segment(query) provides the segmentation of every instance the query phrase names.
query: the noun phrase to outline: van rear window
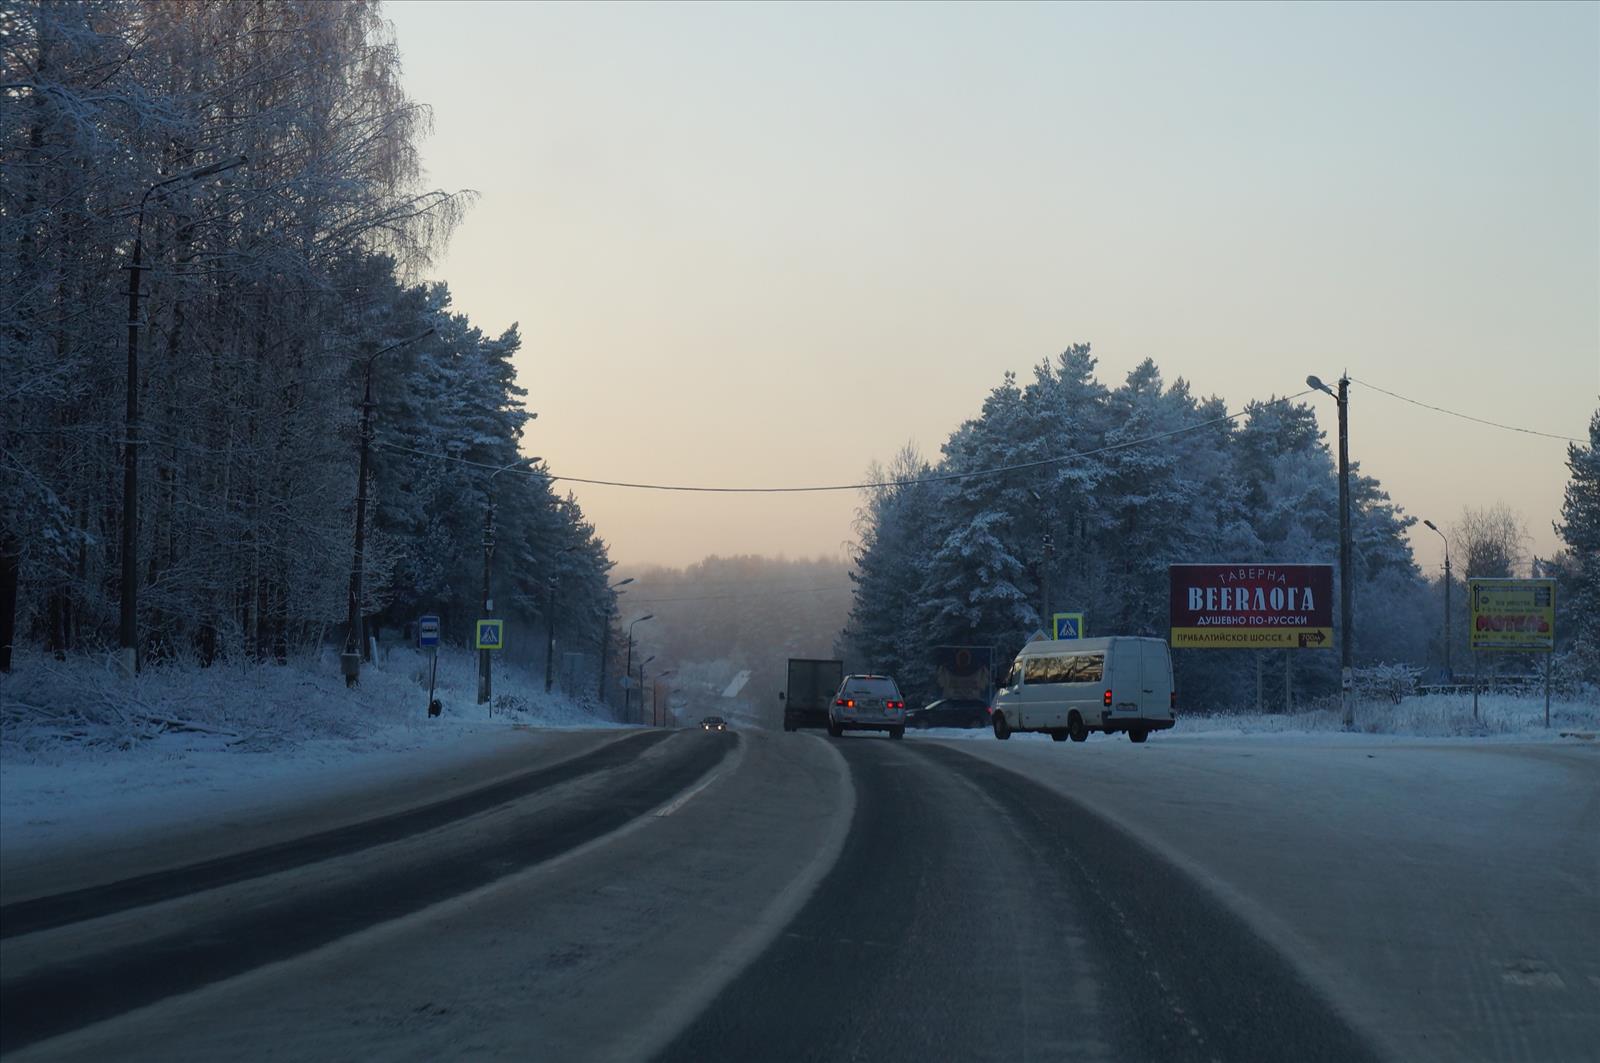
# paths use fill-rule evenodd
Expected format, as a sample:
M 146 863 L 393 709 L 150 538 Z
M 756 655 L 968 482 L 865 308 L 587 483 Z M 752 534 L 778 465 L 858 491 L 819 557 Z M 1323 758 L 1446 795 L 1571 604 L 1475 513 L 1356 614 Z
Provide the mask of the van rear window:
M 1104 669 L 1104 653 L 1081 653 L 1031 657 L 1026 658 L 1025 685 L 1072 683 L 1097 683 L 1102 680 Z

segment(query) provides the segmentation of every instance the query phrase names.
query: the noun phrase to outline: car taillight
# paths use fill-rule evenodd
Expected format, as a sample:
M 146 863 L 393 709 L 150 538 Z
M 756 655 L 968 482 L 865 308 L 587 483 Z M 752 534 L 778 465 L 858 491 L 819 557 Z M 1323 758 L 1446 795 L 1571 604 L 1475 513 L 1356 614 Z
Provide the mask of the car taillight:
M 1112 693 L 1111 689 L 1105 689 L 1103 696 L 1103 705 L 1108 707 L 1112 705 Z
M 844 706 L 846 703 L 843 698 L 838 698 L 835 702 L 835 706 Z
M 1170 692 L 1169 699 L 1169 708 L 1175 711 L 1176 705 L 1176 695 L 1175 690 Z

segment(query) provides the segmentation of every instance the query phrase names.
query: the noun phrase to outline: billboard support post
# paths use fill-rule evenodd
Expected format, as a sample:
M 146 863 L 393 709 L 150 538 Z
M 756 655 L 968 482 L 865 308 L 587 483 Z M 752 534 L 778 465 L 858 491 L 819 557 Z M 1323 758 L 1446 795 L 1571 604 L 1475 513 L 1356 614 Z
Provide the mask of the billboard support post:
M 1546 723 L 1548 727 L 1550 690 L 1550 656 L 1555 646 L 1555 580 L 1547 578 L 1468 578 L 1470 628 L 1469 647 L 1474 655 L 1474 719 L 1478 719 L 1478 658 L 1482 651 L 1540 652 L 1546 654 Z
M 1293 653 L 1285 650 L 1284 691 L 1284 706 L 1286 715 L 1293 712 L 1292 669 Z
M 1547 730 L 1550 726 L 1551 682 L 1551 655 L 1547 654 L 1545 658 L 1545 726 Z

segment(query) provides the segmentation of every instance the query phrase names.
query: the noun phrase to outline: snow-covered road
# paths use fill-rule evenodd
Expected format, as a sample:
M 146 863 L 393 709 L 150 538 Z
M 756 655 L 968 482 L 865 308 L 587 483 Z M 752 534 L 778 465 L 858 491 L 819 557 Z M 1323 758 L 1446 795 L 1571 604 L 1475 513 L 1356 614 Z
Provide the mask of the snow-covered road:
M 1589 1059 L 1600 1040 L 1600 745 L 1590 742 L 1417 739 L 1344 735 L 1158 735 L 1143 747 L 1098 736 L 1081 745 L 1035 740 L 949 742 L 951 746 L 1040 782 L 1117 824 L 1204 884 L 1286 956 L 1364 1029 L 1406 1059 Z
M 673 736 L 600 733 L 509 735 L 410 788 L 381 785 L 328 797 L 328 819 L 416 806 L 426 792 L 452 800 L 525 765 L 554 775 L 456 823 L 161 904 L 36 933 L 5 933 L 4 991 L 13 1003 L 55 978 L 97 977 L 103 955 L 158 980 L 165 950 L 212 956 L 218 979 L 180 978 L 90 1019 L 60 1023 L 15 1058 L 648 1058 L 929 1057 L 1241 1058 L 1590 1059 L 1600 1031 L 1600 751 L 1585 741 L 1421 740 L 1359 735 L 1158 735 L 1143 746 L 1097 737 L 1083 745 L 932 731 L 896 743 L 885 737 L 690 732 Z M 7 900 L 105 877 L 53 850 L 9 848 Z M 245 840 L 276 846 L 317 819 L 303 802 L 255 809 Z M 237 806 L 195 809 L 196 853 L 214 853 Z M 121 847 L 121 872 L 186 851 L 169 824 L 158 847 Z M 477 869 L 452 890 L 427 880 L 455 872 L 453 853 Z M 597 756 L 590 774 L 556 769 Z

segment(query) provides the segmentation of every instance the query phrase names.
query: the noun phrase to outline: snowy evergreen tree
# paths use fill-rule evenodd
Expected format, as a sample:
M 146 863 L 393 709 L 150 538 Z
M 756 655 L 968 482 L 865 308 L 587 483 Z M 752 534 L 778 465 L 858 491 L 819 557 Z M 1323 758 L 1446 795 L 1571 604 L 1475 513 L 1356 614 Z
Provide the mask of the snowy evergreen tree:
M 953 431 L 932 474 L 962 478 L 871 495 L 861 515 L 856 597 L 845 645 L 879 668 L 921 677 L 933 645 L 953 643 L 992 645 L 1003 660 L 1052 612 L 1083 611 L 1091 634 L 1166 634 L 1169 567 L 1172 563 L 1273 561 L 1336 564 L 1339 552 L 1336 467 L 1309 406 L 1275 399 L 1249 405 L 1243 418 L 1231 418 L 1220 398 L 1197 399 L 1183 379 L 1166 387 L 1153 360 L 1139 364 L 1114 391 L 1097 382 L 1089 346 L 1077 344 L 1037 368 L 1025 389 L 1009 373 L 986 399 L 979 415 Z M 1412 519 L 1395 508 L 1377 482 L 1352 470 L 1358 661 L 1411 659 L 1427 651 L 1427 597 L 1404 535 Z M 1242 704 L 1254 697 L 1256 654 L 1193 649 L 1173 655 L 1182 702 L 1196 708 Z M 1335 688 L 1337 654 L 1299 653 L 1288 664 L 1296 701 Z M 1285 661 L 1274 654 L 1272 668 L 1280 705 Z M 908 691 L 932 692 L 902 679 Z
M 875 464 L 867 470 L 869 481 L 896 484 L 870 490 L 856 521 L 860 538 L 850 578 L 855 587 L 852 607 L 839 645 L 849 668 L 894 674 L 905 690 L 932 679 L 932 664 L 925 659 L 924 638 L 918 626 L 922 614 L 926 560 L 933 550 L 941 506 L 948 489 L 943 484 L 907 483 L 928 476 L 930 469 L 913 445 L 906 445 L 886 468 Z
M 1568 575 L 1561 585 L 1558 600 L 1564 615 L 1572 617 L 1574 655 L 1583 676 L 1590 683 L 1600 684 L 1600 410 L 1596 410 L 1590 421 L 1588 445 L 1570 443 L 1567 449 L 1570 478 L 1565 490 L 1561 521 L 1554 526 L 1569 551 L 1563 566 Z

